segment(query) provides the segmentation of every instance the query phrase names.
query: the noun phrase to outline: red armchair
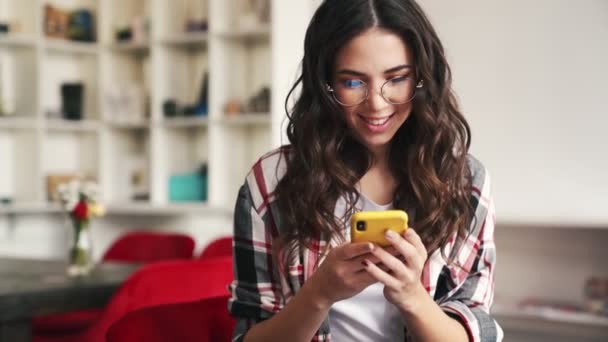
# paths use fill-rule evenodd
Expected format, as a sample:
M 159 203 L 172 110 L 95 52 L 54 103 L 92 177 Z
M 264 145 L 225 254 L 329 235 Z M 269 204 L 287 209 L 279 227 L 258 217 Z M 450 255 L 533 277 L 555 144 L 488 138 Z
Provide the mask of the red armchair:
M 201 260 L 214 257 L 232 256 L 232 237 L 223 237 L 212 241 L 204 248 L 199 257 Z
M 130 342 L 135 341 L 158 342 L 171 342 L 175 341 L 186 342 L 230 342 L 236 321 L 230 315 L 227 308 L 229 296 L 225 296 L 208 298 L 194 302 L 154 306 L 132 311 L 111 326 L 106 336 L 108 342 Z
M 146 263 L 164 260 L 181 259 L 192 259 L 195 242 L 190 236 L 179 233 L 157 232 L 136 231 L 125 234 L 115 241 L 105 253 L 102 260 L 116 262 L 133 262 Z M 102 309 L 92 309 L 34 317 L 32 321 L 33 334 L 44 335 L 49 334 L 53 335 L 70 334 L 83 331 L 101 316 Z
M 106 252 L 103 257 L 103 261 L 128 262 L 140 262 L 144 263 L 175 259 L 191 259 L 193 256 L 193 251 L 195 246 L 195 242 L 190 236 L 179 233 L 151 232 L 140 231 L 128 233 L 117 240 Z
M 74 342 L 78 341 L 97 342 L 104 342 L 109 327 L 128 313 L 143 308 L 166 304 L 184 303 L 199 300 L 203 298 L 224 297 L 228 296 L 228 286 L 233 279 L 232 257 L 225 257 L 208 260 L 172 261 L 149 264 L 132 275 L 117 292 L 104 310 L 100 318 L 83 332 L 55 337 L 33 335 L 33 342 Z

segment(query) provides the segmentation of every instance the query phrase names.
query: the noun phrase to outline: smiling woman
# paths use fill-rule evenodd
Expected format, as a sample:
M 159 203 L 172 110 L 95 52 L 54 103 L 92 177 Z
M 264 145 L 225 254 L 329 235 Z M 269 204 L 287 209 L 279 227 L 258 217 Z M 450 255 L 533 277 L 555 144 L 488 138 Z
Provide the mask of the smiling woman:
M 467 153 L 471 138 L 469 125 L 459 110 L 451 86 L 451 73 L 440 41 L 419 5 L 411 0 L 325 0 L 316 11 L 306 33 L 302 71 L 290 95 L 301 85 L 301 91 L 293 108 L 287 108 L 289 122 L 287 133 L 290 144 L 265 155 L 254 165 L 239 193 L 236 205 L 234 235 L 235 280 L 232 284 L 231 313 L 238 318 L 235 339 L 250 341 L 282 340 L 287 336 L 296 341 L 333 339 L 337 341 L 401 341 L 405 340 L 497 341 L 502 339 L 502 330 L 489 314 L 494 288 L 494 214 L 487 173 L 481 163 Z M 403 235 L 386 233 L 389 248 L 363 242 L 351 243 L 347 223 L 356 211 L 376 211 L 398 209 L 408 212 L 411 226 Z
M 336 58 L 336 71 L 333 83 L 336 90 L 331 89 L 337 102 L 344 106 L 346 123 L 360 142 L 373 152 L 376 158 L 381 158 L 386 154 L 390 141 L 409 116 L 412 109 L 411 101 L 415 94 L 417 79 L 412 67 L 414 63 L 411 48 L 398 36 L 389 31 L 378 29 L 372 29 L 354 38 L 341 49 Z

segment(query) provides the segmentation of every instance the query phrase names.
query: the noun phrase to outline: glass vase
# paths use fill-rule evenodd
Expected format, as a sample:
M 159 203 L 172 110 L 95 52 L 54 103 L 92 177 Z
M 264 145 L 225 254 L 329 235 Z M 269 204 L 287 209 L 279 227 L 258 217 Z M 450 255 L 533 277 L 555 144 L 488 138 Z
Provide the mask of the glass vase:
M 89 220 L 84 220 L 72 219 L 72 228 L 73 234 L 70 243 L 68 257 L 68 266 L 67 273 L 71 276 L 80 276 L 88 274 L 91 270 L 93 266 L 92 239 L 90 231 L 90 224 Z

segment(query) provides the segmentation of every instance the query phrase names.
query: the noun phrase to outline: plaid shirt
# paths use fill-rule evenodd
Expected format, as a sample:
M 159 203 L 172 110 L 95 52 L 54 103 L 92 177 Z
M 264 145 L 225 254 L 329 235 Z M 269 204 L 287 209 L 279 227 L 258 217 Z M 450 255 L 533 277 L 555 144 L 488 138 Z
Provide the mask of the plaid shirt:
M 313 244 L 313 249 L 296 250 L 294 259 L 289 261 L 289 275 L 283 275 L 272 253 L 272 243 L 281 233 L 281 218 L 274 195 L 274 190 L 279 180 L 285 172 L 285 157 L 278 149 L 262 157 L 252 168 L 239 192 L 235 210 L 234 233 L 234 265 L 235 279 L 230 286 L 232 296 L 229 302 L 229 310 L 237 320 L 233 341 L 240 341 L 251 326 L 272 316 L 281 310 L 298 291 L 315 270 L 320 252 L 328 243 L 333 247 L 338 242 L 321 239 Z M 473 178 L 473 190 L 471 199 L 475 214 L 470 235 L 465 239 L 452 238 L 445 247 L 446 255 L 455 255 L 458 263 L 448 265 L 438 250 L 428 257 L 421 279 L 425 288 L 435 301 L 447 314 L 461 322 L 465 327 L 471 341 L 501 341 L 503 334 L 501 328 L 489 313 L 493 298 L 495 257 L 494 230 L 495 219 L 493 205 L 490 195 L 490 183 L 485 168 L 474 157 L 469 157 L 469 165 Z M 329 321 L 327 317 L 311 341 L 331 341 Z M 335 213 L 340 217 L 344 213 Z

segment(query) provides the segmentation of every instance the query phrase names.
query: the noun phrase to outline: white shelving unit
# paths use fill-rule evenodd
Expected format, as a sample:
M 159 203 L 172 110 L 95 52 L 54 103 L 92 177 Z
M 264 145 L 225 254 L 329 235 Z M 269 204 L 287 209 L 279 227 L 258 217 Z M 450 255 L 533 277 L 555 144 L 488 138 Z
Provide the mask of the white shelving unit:
M 0 0 L 0 18 L 20 23 L 20 32 L 0 34 L 0 63 L 11 69 L 9 85 L 14 91 L 16 112 L 12 116 L 0 117 L 0 159 L 10 172 L 0 172 L 0 197 L 10 197 L 14 204 L 1 207 L 0 212 L 18 214 L 53 213 L 58 207 L 47 204 L 46 175 L 56 173 L 79 174 L 97 178 L 110 214 L 137 214 L 230 213 L 237 190 L 249 168 L 259 155 L 273 147 L 273 117 L 282 117 L 282 110 L 231 116 L 224 115 L 224 105 L 232 99 L 244 104 L 264 87 L 270 88 L 271 96 L 275 95 L 271 80 L 273 65 L 271 58 L 273 25 L 270 20 L 246 27 L 240 25 L 250 2 L 243 0 L 26 0 L 22 1 Z M 97 40 L 93 44 L 45 37 L 43 29 L 45 3 L 67 10 L 86 8 L 94 14 Z M 204 164 L 208 166 L 208 200 L 204 203 L 170 203 L 169 198 L 169 179 L 172 175 L 196 172 Z M 60 85 L 66 82 L 82 82 L 85 88 L 82 120 L 70 121 L 60 118 L 61 106 Z M 208 75 L 208 115 L 165 117 L 162 104 L 171 99 L 181 107 L 198 103 L 204 74 Z M 117 112 L 107 96 L 130 89 L 140 90 L 143 110 L 132 113 Z M 116 30 L 131 24 L 135 17 L 144 20 L 148 29 L 145 37 L 136 41 L 118 42 L 115 37 Z M 208 31 L 186 32 L 186 19 L 208 19 Z M 147 199 L 134 201 L 132 179 L 136 169 L 141 177 L 139 187 L 149 194 Z

